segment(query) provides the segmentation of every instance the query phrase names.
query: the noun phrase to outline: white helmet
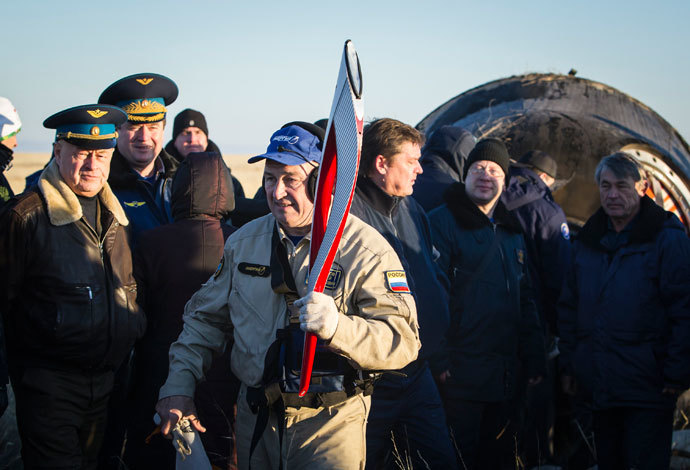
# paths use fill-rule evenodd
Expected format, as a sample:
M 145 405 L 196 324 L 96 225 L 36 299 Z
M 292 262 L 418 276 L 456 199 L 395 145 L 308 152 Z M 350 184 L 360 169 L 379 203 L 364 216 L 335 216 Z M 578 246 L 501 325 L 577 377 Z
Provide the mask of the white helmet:
M 19 132 L 22 124 L 16 109 L 8 98 L 0 97 L 0 142 L 11 137 Z

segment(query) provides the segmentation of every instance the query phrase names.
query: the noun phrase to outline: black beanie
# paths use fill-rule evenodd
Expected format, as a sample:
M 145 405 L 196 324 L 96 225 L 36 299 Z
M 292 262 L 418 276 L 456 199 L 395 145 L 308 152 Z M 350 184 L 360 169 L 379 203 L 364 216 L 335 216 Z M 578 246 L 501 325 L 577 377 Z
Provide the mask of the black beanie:
M 172 140 L 174 141 L 179 134 L 189 127 L 196 127 L 202 130 L 208 138 L 208 127 L 204 115 L 200 112 L 189 108 L 180 112 L 174 119 L 173 132 Z
M 493 138 L 489 138 L 478 141 L 469 154 L 463 169 L 463 180 L 466 180 L 467 175 L 469 168 L 474 162 L 481 161 L 490 161 L 499 165 L 504 172 L 506 185 L 508 184 L 509 178 L 509 171 L 510 157 L 504 144 L 501 140 Z

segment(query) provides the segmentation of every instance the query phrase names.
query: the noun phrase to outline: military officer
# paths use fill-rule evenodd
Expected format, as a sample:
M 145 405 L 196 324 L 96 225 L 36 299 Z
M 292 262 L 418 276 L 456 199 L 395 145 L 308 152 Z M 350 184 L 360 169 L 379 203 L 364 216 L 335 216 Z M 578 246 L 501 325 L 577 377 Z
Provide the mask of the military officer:
M 132 235 L 135 242 L 140 232 L 172 221 L 170 205 L 172 179 L 177 166 L 176 161 L 163 148 L 164 142 L 163 138 L 166 121 L 167 107 L 174 102 L 178 95 L 177 85 L 167 77 L 152 73 L 141 73 L 122 78 L 111 85 L 101 94 L 98 102 L 121 107 L 127 114 L 128 120 L 118 128 L 117 148 L 113 156 L 109 181 L 114 192 L 122 204 L 132 225 Z
M 114 373 L 144 331 L 145 319 L 136 302 L 136 286 L 132 271 L 132 260 L 126 228 L 128 221 L 124 211 L 109 187 L 107 180 L 117 135 L 116 128 L 126 120 L 126 115 L 120 108 L 104 105 L 87 105 L 68 109 L 46 119 L 43 126 L 56 130 L 53 159 L 42 173 L 37 185 L 10 201 L 0 223 L 0 307 L 6 328 L 9 371 L 16 397 L 16 412 L 21 440 L 24 468 L 96 468 L 96 458 L 103 439 L 107 403 L 112 390 Z

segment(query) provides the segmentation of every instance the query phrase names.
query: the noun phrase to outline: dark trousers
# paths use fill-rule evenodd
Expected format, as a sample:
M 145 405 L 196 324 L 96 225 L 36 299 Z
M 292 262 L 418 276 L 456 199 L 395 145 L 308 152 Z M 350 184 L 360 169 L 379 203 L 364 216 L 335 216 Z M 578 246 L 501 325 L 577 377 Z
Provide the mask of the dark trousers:
M 662 410 L 658 409 L 630 408 L 620 408 L 593 411 L 595 440 L 599 469 L 604 470 L 618 469 L 653 470 L 668 469 L 670 464 L 672 437 L 673 409 Z
M 95 469 L 97 465 L 97 456 L 102 443 L 106 419 L 108 398 L 113 385 L 113 372 L 90 373 L 57 371 L 37 368 L 27 368 L 13 375 L 13 385 L 16 397 L 16 411 L 19 433 L 22 443 L 22 457 L 25 469 Z
M 367 424 L 366 435 L 366 469 L 391 468 L 412 468 L 451 469 L 456 468 L 456 457 L 448 432 L 444 411 L 438 390 L 427 365 L 418 366 L 406 377 L 391 376 L 381 380 L 375 384 L 371 408 Z M 399 459 L 412 465 L 399 465 L 395 463 L 396 457 L 392 455 L 393 441 L 393 433 Z
M 510 403 L 506 402 L 493 403 L 458 400 L 449 400 L 445 402 L 448 415 L 448 423 L 460 452 L 460 467 L 470 470 L 477 469 L 512 469 L 516 468 L 515 458 L 518 441 L 517 435 L 519 427 L 514 418 Z

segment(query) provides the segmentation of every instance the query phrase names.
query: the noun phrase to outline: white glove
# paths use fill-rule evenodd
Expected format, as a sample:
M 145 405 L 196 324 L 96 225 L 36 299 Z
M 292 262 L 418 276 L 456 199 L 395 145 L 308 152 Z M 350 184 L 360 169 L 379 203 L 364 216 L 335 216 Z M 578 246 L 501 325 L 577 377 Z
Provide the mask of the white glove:
M 338 325 L 339 317 L 339 313 L 332 297 L 323 293 L 315 292 L 311 292 L 303 298 L 296 300 L 294 305 L 299 308 L 300 316 L 299 315 L 300 327 L 303 331 L 313 333 L 319 338 L 326 341 L 331 339 L 335 333 Z

